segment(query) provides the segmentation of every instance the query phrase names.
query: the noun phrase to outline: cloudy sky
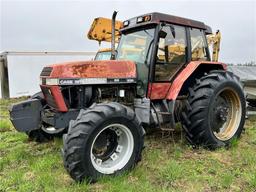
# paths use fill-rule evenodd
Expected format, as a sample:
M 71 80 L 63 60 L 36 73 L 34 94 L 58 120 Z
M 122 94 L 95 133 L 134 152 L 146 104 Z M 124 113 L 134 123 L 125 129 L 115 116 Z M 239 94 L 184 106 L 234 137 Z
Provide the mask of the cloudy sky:
M 153 0 L 145 1 L 96 1 L 82 1 L 52 0 L 50 1 L 0 0 L 1 4 L 0 17 L 1 17 L 0 24 L 0 51 L 96 51 L 99 47 L 98 43 L 87 39 L 86 34 L 94 17 L 111 17 L 113 11 L 117 9 L 118 13 L 117 19 L 124 20 L 148 12 L 160 12 L 189 18 L 202 21 L 211 26 L 214 31 L 218 29 L 222 32 L 222 39 L 220 59 L 225 62 L 229 62 L 238 63 L 256 60 L 256 1 L 208 1 L 204 0 L 198 1 L 187 1 L 183 0 L 175 1 L 151 1 Z

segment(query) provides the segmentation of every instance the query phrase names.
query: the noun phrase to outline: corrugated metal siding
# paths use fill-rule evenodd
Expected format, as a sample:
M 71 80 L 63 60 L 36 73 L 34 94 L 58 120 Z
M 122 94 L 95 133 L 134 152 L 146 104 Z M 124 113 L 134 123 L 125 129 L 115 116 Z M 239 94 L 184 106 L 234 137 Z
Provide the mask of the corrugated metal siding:
M 234 73 L 235 74 L 240 77 L 241 81 L 249 81 L 256 80 L 256 66 L 228 66 L 228 70 Z

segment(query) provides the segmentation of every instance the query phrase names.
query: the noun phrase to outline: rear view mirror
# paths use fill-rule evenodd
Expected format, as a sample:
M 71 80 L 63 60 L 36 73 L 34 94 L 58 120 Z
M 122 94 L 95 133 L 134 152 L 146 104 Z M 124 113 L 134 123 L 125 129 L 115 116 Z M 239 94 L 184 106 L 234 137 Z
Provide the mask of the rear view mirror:
M 174 26 L 170 25 L 170 29 L 173 37 L 174 39 L 176 35 Z
M 167 35 L 168 34 L 164 31 L 162 29 L 159 33 L 159 38 L 163 38 L 164 39 Z

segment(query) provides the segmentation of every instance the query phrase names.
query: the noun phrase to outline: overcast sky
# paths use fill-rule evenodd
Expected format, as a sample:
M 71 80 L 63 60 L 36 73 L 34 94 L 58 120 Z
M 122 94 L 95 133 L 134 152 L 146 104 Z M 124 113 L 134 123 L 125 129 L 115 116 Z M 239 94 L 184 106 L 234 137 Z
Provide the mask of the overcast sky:
M 219 29 L 222 33 L 222 39 L 220 60 L 224 62 L 238 63 L 256 60 L 256 1 L 172 1 L 96 1 L 27 1 L 1 0 L 1 5 L 0 46 L 0 51 L 96 51 L 99 47 L 98 43 L 87 39 L 86 34 L 94 17 L 111 17 L 113 10 L 118 10 L 117 19 L 123 20 L 149 12 L 161 12 L 193 19 L 201 21 L 212 27 L 213 31 Z

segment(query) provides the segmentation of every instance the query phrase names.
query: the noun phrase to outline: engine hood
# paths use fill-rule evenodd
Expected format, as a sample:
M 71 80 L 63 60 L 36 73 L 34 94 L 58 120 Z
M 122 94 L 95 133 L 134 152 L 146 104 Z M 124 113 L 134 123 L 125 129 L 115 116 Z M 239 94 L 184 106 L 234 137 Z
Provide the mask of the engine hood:
M 49 71 L 50 68 L 49 74 L 47 76 L 49 78 L 104 78 L 136 78 L 136 66 L 134 62 L 130 61 L 126 61 L 106 60 L 107 61 L 102 60 L 104 61 L 82 61 L 72 62 L 57 64 L 50 65 L 46 67 Z M 45 70 L 43 70 L 40 76 L 42 77 L 46 76 L 43 72 Z

